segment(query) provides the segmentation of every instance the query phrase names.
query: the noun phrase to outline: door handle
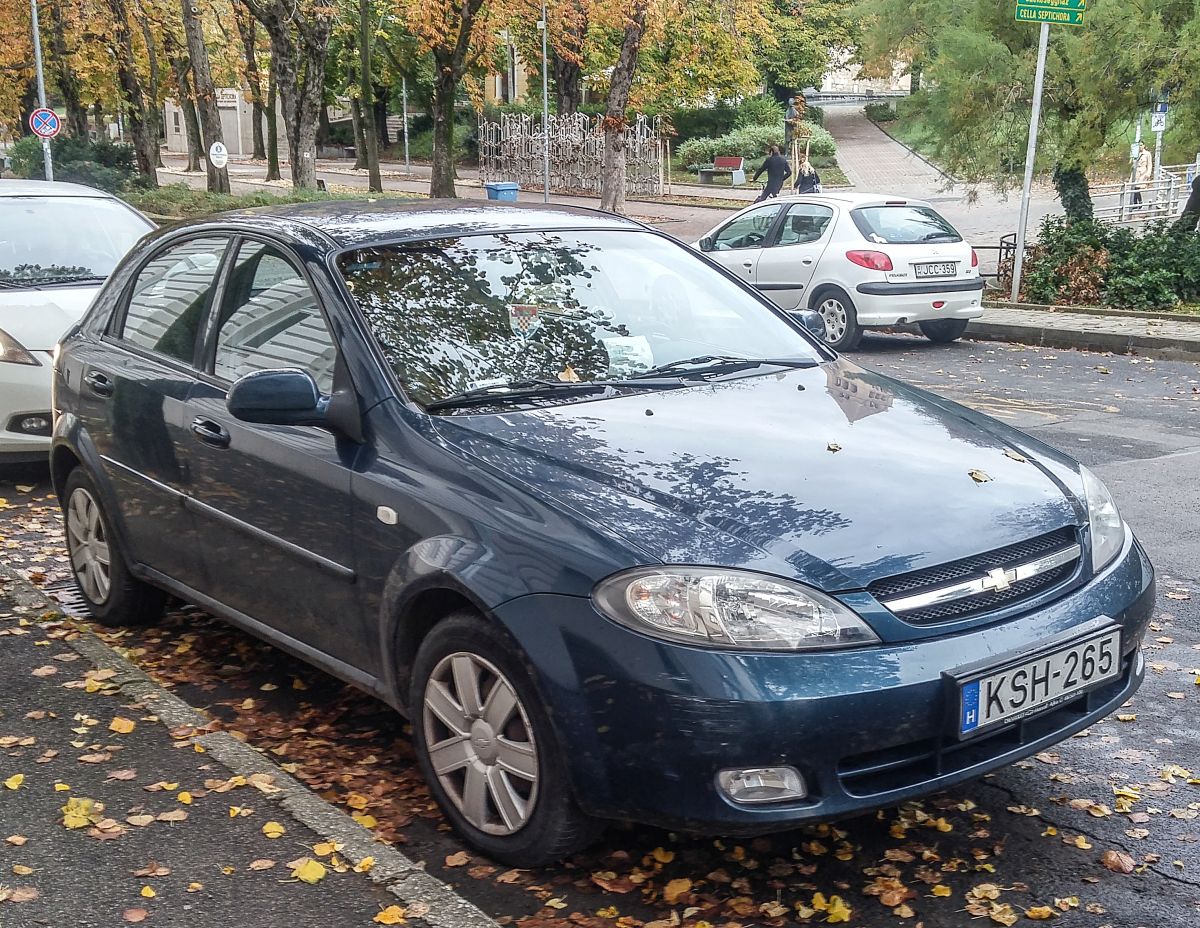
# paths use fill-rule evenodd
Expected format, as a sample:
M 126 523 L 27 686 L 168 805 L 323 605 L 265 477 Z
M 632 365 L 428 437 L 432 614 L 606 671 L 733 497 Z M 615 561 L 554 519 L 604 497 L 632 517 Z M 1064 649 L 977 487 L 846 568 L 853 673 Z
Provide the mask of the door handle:
M 204 417 L 196 417 L 192 422 L 190 427 L 193 434 L 201 441 L 218 448 L 227 448 L 230 443 L 230 433 L 216 422 Z
M 109 397 L 113 395 L 115 387 L 113 382 L 109 377 L 98 371 L 91 371 L 83 378 L 94 394 L 104 397 Z
M 753 262 L 749 261 L 745 261 L 744 263 L 743 261 L 743 266 L 748 269 L 752 268 L 754 266 Z
M 806 266 L 811 266 L 814 262 L 814 258 L 810 257 L 803 258 L 801 263 Z

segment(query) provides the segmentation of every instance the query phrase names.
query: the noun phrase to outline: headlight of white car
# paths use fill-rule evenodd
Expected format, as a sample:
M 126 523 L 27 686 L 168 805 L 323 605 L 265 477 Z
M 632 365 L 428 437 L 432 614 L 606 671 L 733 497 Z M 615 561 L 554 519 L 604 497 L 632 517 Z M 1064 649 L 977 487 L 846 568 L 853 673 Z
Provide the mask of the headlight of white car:
M 879 642 L 878 637 L 863 620 L 838 601 L 818 591 L 792 582 L 743 571 L 698 567 L 665 566 L 641 568 L 617 574 L 599 583 L 593 593 L 593 601 L 602 612 L 627 627 L 661 638 L 710 647 L 774 650 L 808 650 L 838 648 Z
M 1080 471 L 1083 479 L 1085 499 L 1088 514 L 1092 548 L 1092 564 L 1094 572 L 1098 572 L 1112 561 L 1121 550 L 1124 542 L 1125 526 L 1114 501 L 1106 486 L 1086 467 L 1081 466 Z
M 39 362 L 14 338 L 2 329 L 0 329 L 0 362 L 12 363 L 38 366 Z

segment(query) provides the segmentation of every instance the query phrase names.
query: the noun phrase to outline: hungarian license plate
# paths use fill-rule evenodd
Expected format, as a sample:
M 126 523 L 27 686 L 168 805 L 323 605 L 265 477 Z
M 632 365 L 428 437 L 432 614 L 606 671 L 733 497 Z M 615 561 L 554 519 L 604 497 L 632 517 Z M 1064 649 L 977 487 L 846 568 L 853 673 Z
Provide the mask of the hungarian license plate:
M 922 263 L 914 265 L 914 273 L 916 278 L 924 278 L 953 277 L 957 275 L 957 262 L 940 262 L 938 263 Z
M 1104 632 L 1041 655 L 962 682 L 960 688 L 959 735 L 965 737 L 1000 724 L 1013 722 L 1072 700 L 1083 692 L 1118 676 L 1121 671 L 1120 629 L 1110 628 Z

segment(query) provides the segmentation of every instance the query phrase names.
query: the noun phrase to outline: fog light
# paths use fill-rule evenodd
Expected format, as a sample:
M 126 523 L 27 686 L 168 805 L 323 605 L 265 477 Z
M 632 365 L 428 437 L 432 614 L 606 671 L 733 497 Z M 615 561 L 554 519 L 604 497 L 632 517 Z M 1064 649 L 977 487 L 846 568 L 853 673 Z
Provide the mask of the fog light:
M 48 414 L 32 414 L 13 417 L 8 426 L 9 431 L 18 432 L 29 435 L 47 436 L 51 435 L 52 423 Z
M 807 792 L 803 777 L 794 767 L 773 767 L 720 770 L 717 778 L 720 789 L 734 802 L 745 804 L 778 802 L 806 798 Z

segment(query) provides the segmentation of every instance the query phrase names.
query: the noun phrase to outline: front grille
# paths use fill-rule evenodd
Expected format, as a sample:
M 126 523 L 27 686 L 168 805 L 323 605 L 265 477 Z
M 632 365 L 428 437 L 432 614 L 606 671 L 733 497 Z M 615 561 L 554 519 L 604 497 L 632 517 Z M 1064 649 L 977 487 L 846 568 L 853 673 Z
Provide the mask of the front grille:
M 1010 569 L 1078 544 L 1077 533 L 1073 527 L 1066 527 L 1028 540 L 980 554 L 924 569 L 877 580 L 868 586 L 868 591 L 881 602 L 917 595 L 983 577 L 996 568 Z M 1062 584 L 1072 576 L 1078 564 L 1078 559 L 1038 575 L 1016 581 L 1005 590 L 992 590 L 950 601 L 898 612 L 899 617 L 912 624 L 930 624 L 976 616 L 1029 599 Z
M 836 769 L 845 792 L 858 797 L 868 797 L 908 788 L 989 762 L 1079 723 L 1089 715 L 1115 698 L 1128 686 L 1133 657 L 1127 655 L 1122 662 L 1122 674 L 1101 687 L 1082 694 L 1074 700 L 991 733 L 960 741 L 951 735 L 924 739 L 843 758 Z

